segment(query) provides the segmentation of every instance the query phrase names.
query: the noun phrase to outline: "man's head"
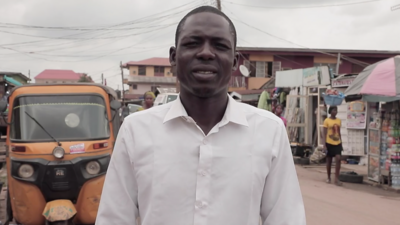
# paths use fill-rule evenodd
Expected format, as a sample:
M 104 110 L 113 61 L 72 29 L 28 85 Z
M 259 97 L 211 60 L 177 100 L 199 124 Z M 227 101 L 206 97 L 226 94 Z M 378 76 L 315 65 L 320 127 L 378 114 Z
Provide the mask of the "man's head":
M 233 23 L 228 16 L 227 16 L 221 11 L 214 7 L 208 6 L 203 6 L 192 10 L 182 18 L 177 27 L 175 35 L 175 46 L 179 45 L 178 44 L 178 38 L 180 34 L 180 32 L 187 18 L 195 14 L 204 12 L 213 13 L 217 15 L 219 15 L 223 17 L 229 22 L 230 28 L 231 33 L 234 39 L 234 46 L 236 51 L 237 37 L 237 35 L 235 27 Z
M 228 17 L 216 8 L 208 6 L 204 6 L 195 9 L 187 14 L 181 21 L 178 26 L 176 32 L 176 47 L 171 47 L 170 52 L 170 61 L 172 66 L 176 67 L 176 73 L 181 85 L 181 95 L 189 94 L 202 98 L 209 98 L 219 94 L 226 94 L 232 71 L 237 70 L 238 58 L 236 51 L 236 32 L 234 26 Z

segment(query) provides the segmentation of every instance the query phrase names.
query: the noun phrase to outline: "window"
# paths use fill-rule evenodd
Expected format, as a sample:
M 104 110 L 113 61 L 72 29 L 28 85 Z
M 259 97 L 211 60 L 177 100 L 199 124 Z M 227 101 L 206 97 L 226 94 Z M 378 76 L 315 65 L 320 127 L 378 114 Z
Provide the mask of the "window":
M 144 66 L 139 66 L 138 71 L 138 75 L 144 75 L 145 77 L 146 73 L 146 67 Z
M 273 68 L 273 64 L 272 62 L 256 61 L 250 61 L 246 60 L 245 59 L 244 64 L 248 69 L 250 72 L 250 77 L 264 77 L 262 78 L 270 77 L 274 71 Z
M 156 66 L 154 68 L 154 75 L 157 76 L 164 76 L 164 67 Z
M 133 90 L 137 90 L 137 84 L 133 84 L 131 85 Z
M 10 136 L 13 140 L 20 141 L 28 140 L 33 141 L 52 141 L 51 136 L 61 141 L 90 140 L 107 139 L 110 135 L 110 129 L 107 115 L 104 114 L 106 107 L 104 99 L 100 96 L 94 95 L 62 95 L 24 96 L 15 99 L 13 105 L 13 118 L 16 118 L 14 123 L 11 125 Z

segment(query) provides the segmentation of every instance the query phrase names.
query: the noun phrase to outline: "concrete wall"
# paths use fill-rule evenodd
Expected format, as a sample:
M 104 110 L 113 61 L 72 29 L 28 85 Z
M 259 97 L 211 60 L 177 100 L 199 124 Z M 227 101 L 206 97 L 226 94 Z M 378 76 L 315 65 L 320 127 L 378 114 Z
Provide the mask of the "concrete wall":
M 256 90 L 260 89 L 262 85 L 264 85 L 269 79 L 270 81 L 270 78 L 256 77 L 249 77 L 248 80 L 248 88 L 246 89 L 251 90 Z

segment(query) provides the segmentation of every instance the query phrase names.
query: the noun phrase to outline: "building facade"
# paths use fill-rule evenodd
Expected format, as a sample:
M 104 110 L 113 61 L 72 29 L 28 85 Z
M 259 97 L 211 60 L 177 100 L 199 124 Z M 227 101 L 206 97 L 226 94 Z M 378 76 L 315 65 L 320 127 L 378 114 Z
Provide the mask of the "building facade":
M 343 50 L 321 49 L 310 50 L 308 49 L 282 48 L 268 48 L 238 47 L 237 50 L 239 53 L 239 65 L 244 65 L 250 72 L 249 77 L 243 76 L 239 69 L 233 72 L 230 84 L 230 91 L 241 90 L 250 90 L 259 89 L 271 79 L 275 76 L 276 71 L 308 68 L 318 66 L 329 66 L 332 73 L 336 74 L 337 63 L 339 62 L 339 74 L 358 74 L 368 65 L 400 54 L 400 52 L 392 51 L 357 50 Z
M 147 91 L 151 91 L 156 92 L 156 88 L 172 88 L 176 87 L 177 80 L 172 67 L 169 61 L 169 58 L 152 58 L 139 61 L 131 61 L 126 63 L 122 65 L 122 68 L 127 69 L 130 75 L 124 76 L 124 83 L 129 85 L 129 91 L 127 96 L 141 96 Z

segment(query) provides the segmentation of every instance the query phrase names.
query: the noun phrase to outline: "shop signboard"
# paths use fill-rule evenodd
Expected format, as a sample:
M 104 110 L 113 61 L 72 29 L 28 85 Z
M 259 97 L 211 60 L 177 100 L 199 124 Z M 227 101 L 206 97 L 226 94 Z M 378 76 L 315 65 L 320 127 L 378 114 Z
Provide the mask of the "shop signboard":
M 314 86 L 325 85 L 330 84 L 330 76 L 328 67 L 324 66 L 322 67 L 317 67 L 307 68 L 303 69 L 303 86 L 306 87 L 310 87 Z
M 366 116 L 367 118 L 366 111 L 366 103 L 362 101 L 356 101 L 349 103 L 347 107 L 347 121 L 346 119 L 347 125 L 347 129 L 365 129 L 366 127 Z
M 354 76 L 350 77 L 342 77 L 337 79 L 333 79 L 331 82 L 331 86 L 334 88 L 342 87 L 346 87 L 350 86 L 356 77 Z
M 282 71 L 277 71 L 276 74 L 275 86 L 278 87 L 301 87 L 299 86 L 308 87 L 313 87 L 322 86 L 330 84 L 330 77 L 329 68 L 326 66 L 319 67 L 314 67 L 303 69 L 288 70 Z

